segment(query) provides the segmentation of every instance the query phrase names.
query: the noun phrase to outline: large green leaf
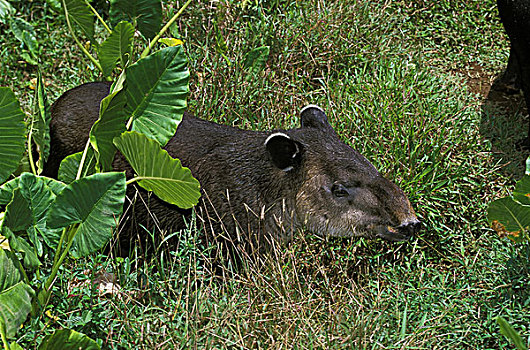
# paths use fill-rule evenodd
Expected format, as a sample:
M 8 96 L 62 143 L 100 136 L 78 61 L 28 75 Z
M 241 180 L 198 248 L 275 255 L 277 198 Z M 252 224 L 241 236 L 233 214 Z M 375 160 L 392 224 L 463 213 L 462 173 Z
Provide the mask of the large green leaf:
M 38 70 L 35 105 L 35 109 L 34 120 L 32 124 L 33 140 L 37 146 L 37 150 L 39 154 L 39 159 L 37 163 L 38 173 L 42 173 L 43 169 L 44 163 L 48 157 L 50 150 L 50 140 L 49 127 L 50 119 L 48 102 L 46 97 L 44 85 L 41 72 Z
M 13 191 L 19 187 L 20 177 L 16 177 L 0 186 L 0 205 L 7 205 L 12 199 L 13 195 Z M 56 195 L 62 191 L 65 186 L 65 184 L 61 182 L 51 178 L 44 177 L 40 177 L 52 191 Z
M 20 271 L 16 256 L 9 251 L 0 248 L 0 292 L 8 289 L 23 280 L 23 273 Z
M 6 209 L 2 228 L 9 228 L 13 232 L 21 231 L 25 231 L 31 224 L 32 220 L 32 215 L 30 207 L 29 209 L 29 204 L 22 194 L 18 186 L 12 193 L 12 199 L 6 207 Z M 9 237 L 5 233 L 4 236 Z
M 488 220 L 494 229 L 502 236 L 507 236 L 514 241 L 519 242 L 529 238 L 528 234 L 530 227 L 530 175 L 525 175 L 522 179 L 518 181 L 512 196 L 499 199 L 489 204 L 488 211 Z
M 81 161 L 82 156 L 83 152 L 78 152 L 64 158 L 61 162 L 59 167 L 58 174 L 58 179 L 64 183 L 69 184 L 73 182 L 76 178 Z M 94 174 L 96 171 L 96 158 L 93 148 L 88 148 L 83 165 L 83 168 L 81 172 L 81 177 L 85 177 Z
M 110 17 L 113 24 L 123 20 L 128 20 L 137 23 L 137 27 L 144 37 L 151 39 L 157 34 L 161 26 L 162 11 L 161 0 L 111 0 Z
M 153 192 L 160 198 L 165 201 L 183 208 L 190 208 L 198 203 L 200 196 L 200 188 L 199 183 L 192 175 L 189 169 L 181 166 L 180 160 L 172 158 L 165 150 L 161 149 L 159 144 L 155 141 L 147 138 L 145 135 L 134 132 L 126 132 L 113 140 L 118 148 L 124 155 L 140 178 L 139 185 L 148 190 Z
M 24 350 L 24 348 L 23 348 L 18 344 L 16 342 L 12 342 L 9 346 L 9 350 Z
M 41 242 L 41 238 L 50 248 L 56 248 L 60 235 L 59 230 L 51 230 L 46 227 L 46 215 L 50 207 L 51 203 L 55 200 L 56 196 L 52 190 L 48 187 L 44 178 L 38 177 L 30 173 L 25 173 L 20 176 L 20 181 L 19 186 L 21 195 L 26 199 L 31 213 L 31 224 L 26 230 L 30 241 L 36 249 L 39 256 L 43 254 L 43 248 Z
M 515 200 L 523 205 L 529 205 L 530 207 L 530 177 L 529 175 L 525 175 L 522 179 L 517 182 L 515 189 L 514 188 L 513 196 Z
M 35 260 L 33 255 L 41 256 L 44 250 L 43 241 L 51 248 L 55 248 L 59 239 L 59 231 L 46 228 L 46 214 L 51 204 L 56 197 L 55 193 L 47 185 L 49 182 L 47 178 L 38 177 L 30 173 L 24 173 L 19 177 L 18 186 L 13 192 L 11 202 L 6 206 L 5 219 L 2 225 L 3 233 L 9 240 L 11 246 L 14 250 L 22 252 L 28 255 L 26 263 L 33 267 L 39 264 Z M 31 245 L 22 237 L 27 237 Z
M 0 186 L 0 206 L 4 206 L 8 204 L 12 199 L 14 190 L 18 189 L 19 177 L 16 177 Z
M 518 350 L 528 350 L 528 347 L 524 345 L 522 338 L 520 336 L 515 330 L 503 317 L 500 316 L 496 318 L 496 320 L 500 327 L 501 333 L 515 345 Z
M 0 249 L 0 322 L 4 323 L 8 336 L 14 336 L 16 332 L 27 317 L 31 309 L 31 299 L 34 294 L 32 288 L 23 282 L 23 274 L 19 267 L 19 264 L 15 255 L 11 252 Z
M 100 173 L 76 180 L 70 184 L 59 194 L 49 210 L 47 221 L 48 227 L 53 229 L 66 227 L 75 224 L 79 224 L 70 253 L 75 257 L 85 256 L 103 247 L 111 237 L 112 230 L 115 226 L 122 211 L 124 202 L 126 189 L 125 174 L 120 172 L 112 172 L 110 173 Z
M 89 39 L 90 41 L 94 42 L 94 16 L 87 4 L 82 0 L 63 0 L 63 6 L 70 22 L 77 24 Z
M 488 220 L 495 230 L 502 236 L 507 236 L 518 243 L 524 240 L 525 235 L 530 227 L 530 206 L 522 205 L 511 197 L 506 197 L 493 201 L 488 208 Z
M 109 76 L 115 67 L 118 60 L 120 60 L 122 68 L 125 68 L 127 63 L 130 59 L 134 30 L 133 26 L 129 23 L 124 21 L 117 24 L 113 29 L 111 34 L 101 45 L 99 49 L 99 59 L 105 76 Z
M 145 58 L 130 66 L 127 71 L 126 84 L 127 103 L 126 110 L 127 114 L 133 118 L 133 130 L 146 134 L 150 138 L 157 140 L 161 145 L 165 145 L 174 134 L 186 107 L 186 100 L 189 90 L 188 82 L 189 76 L 186 59 L 182 45 L 172 47 L 167 47 Z
M 39 177 L 44 180 L 46 184 L 52 191 L 55 195 L 58 195 L 63 190 L 66 185 L 63 183 L 57 180 L 51 178 L 45 177 Z
M 33 65 L 38 65 L 38 42 L 36 38 L 36 34 L 33 25 L 29 23 L 21 18 L 17 17 L 12 17 L 9 19 L 10 27 L 16 38 L 26 46 L 30 54 L 31 55 L 24 54 L 24 53 L 20 55 L 29 63 Z
M 8 177 L 17 167 L 23 155 L 25 146 L 25 135 L 24 114 L 21 109 L 18 101 L 12 91 L 8 88 L 4 87 L 0 87 L 0 174 L 0 183 L 3 183 Z
M 31 302 L 34 295 L 34 292 L 30 286 L 21 281 L 14 285 L 4 290 L 0 291 L 0 321 L 4 324 L 8 338 L 14 337 L 16 333 L 27 317 L 31 310 L 32 306 Z
M 51 335 L 46 336 L 38 348 L 38 350 L 54 350 L 58 349 L 65 350 L 77 350 L 81 349 L 86 350 L 99 350 L 100 348 L 98 344 L 93 340 L 87 336 L 81 333 L 68 329 L 60 329 L 62 330 L 57 330 Z
M 55 198 L 55 196 L 51 190 L 41 181 L 34 175 L 30 173 L 23 173 L 20 177 L 20 184 L 19 182 L 20 193 L 25 200 L 30 211 L 31 219 L 30 225 L 26 230 L 29 240 L 33 245 L 39 256 L 42 256 L 43 248 L 39 232 L 46 229 L 46 212 Z
M 9 240 L 9 245 L 13 251 L 19 252 L 24 254 L 24 265 L 29 268 L 33 269 L 37 267 L 41 264 L 38 258 L 34 247 L 33 247 L 23 238 L 14 234 L 21 231 L 24 235 L 26 231 L 31 225 L 32 221 L 32 213 L 28 202 L 21 193 L 20 187 L 16 187 L 12 193 L 12 199 L 6 207 L 4 218 L 2 221 L 1 234 Z
M 112 163 L 115 155 L 116 149 L 113 143 L 114 137 L 118 136 L 127 129 L 125 123 L 128 117 L 125 113 L 125 107 L 126 99 L 124 90 L 119 90 L 110 94 L 101 101 L 100 112 L 100 118 L 94 124 L 90 132 L 90 141 L 97 153 L 98 163 L 98 168 L 102 171 L 108 171 L 112 169 Z
M 40 266 L 42 264 L 37 255 L 33 247 L 23 238 L 15 235 L 8 227 L 4 227 L 2 233 L 7 239 L 8 237 L 9 246 L 12 250 L 23 254 L 23 263 L 26 268 L 33 270 Z

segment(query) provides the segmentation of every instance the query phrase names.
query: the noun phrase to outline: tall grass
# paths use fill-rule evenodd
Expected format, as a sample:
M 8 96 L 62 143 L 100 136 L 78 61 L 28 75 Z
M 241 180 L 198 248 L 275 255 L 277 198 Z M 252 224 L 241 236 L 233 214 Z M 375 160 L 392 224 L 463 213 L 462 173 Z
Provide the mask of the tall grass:
M 425 225 L 421 234 L 409 242 L 395 244 L 359 239 L 331 239 L 299 232 L 290 245 L 275 248 L 262 262 L 248 260 L 238 269 L 229 264 L 214 267 L 209 264 L 209 249 L 196 225 L 178 233 L 178 245 L 162 247 L 153 257 L 138 259 L 134 251 L 128 259 L 100 256 L 84 261 L 71 261 L 70 273 L 63 276 L 50 312 L 49 327 L 70 326 L 97 339 L 107 348 L 253 348 L 486 349 L 506 348 L 507 344 L 498 331 L 494 316 L 503 315 L 528 339 L 529 323 L 529 245 L 514 246 L 496 237 L 486 225 L 485 206 L 514 180 L 503 166 L 513 160 L 492 150 L 492 140 L 484 131 L 484 124 L 497 117 L 484 108 L 482 98 L 467 89 L 465 72 L 475 63 L 491 74 L 502 71 L 509 47 L 497 16 L 494 1 L 428 2 L 332 0 L 243 2 L 224 0 L 194 3 L 180 21 L 177 30 L 185 40 L 192 74 L 190 110 L 200 117 L 250 129 L 290 128 L 299 125 L 298 112 L 307 102 L 322 105 L 341 138 L 368 157 L 385 175 L 402 186 Z M 48 69 L 54 95 L 82 81 L 80 63 L 68 61 Z M 246 53 L 262 44 L 271 46 L 269 61 L 258 78 L 249 79 L 242 65 Z M 101 297 L 89 282 L 103 271 L 114 273 L 122 290 L 116 296 Z M 22 342 L 29 345 L 47 331 L 37 323 L 22 336 Z M 6 75 L 20 74 L 21 67 L 13 60 L 13 43 L 9 42 Z M 52 35 L 59 42 L 64 28 L 51 25 Z M 23 92 L 24 83 L 8 83 Z M 60 50 L 49 48 L 55 57 L 61 58 Z M 499 128 L 516 127 L 494 124 Z

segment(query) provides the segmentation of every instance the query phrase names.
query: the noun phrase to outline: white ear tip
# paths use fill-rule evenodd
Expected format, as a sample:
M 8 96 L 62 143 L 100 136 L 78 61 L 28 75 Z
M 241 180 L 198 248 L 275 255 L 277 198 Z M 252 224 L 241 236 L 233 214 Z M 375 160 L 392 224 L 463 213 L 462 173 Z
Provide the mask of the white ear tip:
M 304 111 L 311 108 L 315 108 L 319 110 L 324 113 L 324 110 L 320 107 L 318 105 L 310 104 L 306 106 L 301 109 L 300 114 L 301 116 L 304 112 Z
M 276 132 L 278 133 L 274 133 L 268 136 L 264 143 L 264 145 L 268 145 L 267 144 L 273 137 L 280 136 L 284 137 L 288 139 L 290 139 L 290 138 L 287 134 L 280 132 Z

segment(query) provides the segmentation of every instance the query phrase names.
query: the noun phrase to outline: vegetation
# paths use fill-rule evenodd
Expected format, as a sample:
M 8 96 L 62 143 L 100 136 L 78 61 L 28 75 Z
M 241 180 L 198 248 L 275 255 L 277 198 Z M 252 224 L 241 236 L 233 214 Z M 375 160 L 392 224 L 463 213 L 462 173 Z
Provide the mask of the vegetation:
M 289 246 L 279 247 L 261 264 L 249 262 L 239 270 L 227 264 L 211 272 L 207 247 L 193 218 L 188 229 L 175 233 L 179 239 L 177 246 L 160 245 L 155 254 L 145 258 L 137 248 L 125 259 L 101 252 L 77 259 L 68 256 L 59 269 L 50 301 L 39 317 L 30 318 L 12 339 L 25 348 L 35 348 L 56 329 L 69 328 L 90 337 L 103 348 L 344 348 L 477 348 L 486 349 L 511 348 L 510 341 L 502 336 L 496 319 L 499 315 L 509 322 L 527 345 L 530 338 L 530 243 L 513 244 L 490 229 L 486 215 L 489 202 L 508 193 L 523 175 L 526 155 L 515 146 L 526 130 L 520 99 L 500 100 L 486 89 L 507 62 L 509 44 L 499 21 L 494 1 L 326 1 L 224 1 L 193 3 L 184 11 L 166 35 L 183 41 L 190 71 L 189 109 L 202 118 L 250 129 L 288 128 L 298 126 L 298 110 L 308 102 L 323 106 L 339 135 L 371 160 L 377 168 L 403 188 L 425 225 L 421 235 L 406 243 L 324 238 L 300 232 Z M 18 35 L 13 21 L 1 20 L 0 29 L 8 34 L 0 37 L 0 86 L 11 88 L 27 112 L 34 104 L 38 62 L 49 101 L 53 101 L 64 91 L 85 82 L 104 79 L 99 70 L 72 41 L 64 15 L 53 11 L 54 1 L 10 2 L 17 16 L 32 26 L 38 46 L 29 46 L 27 37 Z M 162 13 L 167 23 L 184 3 L 167 2 Z M 41 275 L 49 275 L 53 260 L 42 260 Z M 98 24 L 94 34 L 97 40 L 107 36 Z M 143 48 L 135 47 L 133 56 L 139 57 Z M 87 34 L 79 34 L 83 45 Z
M 172 159 L 162 147 L 174 134 L 186 106 L 189 73 L 182 47 L 173 45 L 148 55 L 164 30 L 156 31 L 160 23 L 161 3 L 156 1 L 146 11 L 130 2 L 114 2 L 110 8 L 112 19 L 133 14 L 142 17 L 132 21 L 144 35 L 152 40 L 134 64 L 132 54 L 134 26 L 126 21 L 121 21 L 111 30 L 94 8 L 82 1 L 63 1 L 62 5 L 69 31 L 80 48 L 90 60 L 107 77 L 116 69 L 121 68 L 119 78 L 111 85 L 109 95 L 101 101 L 98 119 L 91 128 L 89 138 L 83 151 L 67 156 L 61 163 L 58 170 L 58 180 L 40 176 L 44 164 L 50 153 L 50 117 L 41 74 L 38 70 L 34 115 L 30 118 L 26 141 L 24 116 L 14 95 L 8 88 L 0 88 L 0 110 L 2 117 L 3 138 L 0 147 L 3 159 L 0 183 L 9 177 L 21 162 L 25 144 L 28 161 L 32 172 L 25 172 L 0 186 L 0 203 L 6 207 L 0 225 L 3 240 L 7 240 L 7 251 L 1 250 L 0 291 L 0 335 L 5 348 L 19 348 L 19 343 L 9 343 L 7 338 L 13 338 L 30 313 L 33 318 L 39 318 L 47 307 L 58 270 L 69 254 L 74 258 L 86 257 L 107 245 L 122 213 L 125 201 L 126 185 L 136 182 L 169 203 L 188 209 L 196 205 L 200 196 L 198 181 L 192 177 L 190 170 L 182 167 L 179 160 Z M 59 347 L 65 350 L 83 348 L 99 348 L 95 341 L 82 334 L 66 328 L 45 337 L 38 349 Z M 126 181 L 124 172 L 104 172 L 112 168 L 112 161 L 117 149 L 127 158 L 136 173 L 135 177 Z M 73 21 L 91 41 L 98 55 L 97 60 L 80 42 L 73 28 Z M 94 37 L 94 20 L 96 16 L 109 33 L 104 42 L 98 43 Z M 39 46 L 34 37 L 23 36 L 22 43 L 28 46 L 34 60 L 38 60 L 32 50 Z M 53 261 L 50 269 L 40 269 L 44 261 Z M 14 10 L 7 2 L 6 11 L 13 14 Z M 8 19 L 9 24 L 14 28 L 15 21 Z M 169 22 L 173 22 L 180 14 L 176 14 Z M 21 20 L 30 29 L 30 24 Z

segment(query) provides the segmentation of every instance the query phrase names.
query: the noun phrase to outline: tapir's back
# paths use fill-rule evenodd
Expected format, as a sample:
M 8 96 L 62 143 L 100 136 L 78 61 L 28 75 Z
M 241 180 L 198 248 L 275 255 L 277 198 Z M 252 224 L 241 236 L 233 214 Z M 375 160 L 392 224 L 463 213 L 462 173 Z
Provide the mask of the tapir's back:
M 52 105 L 50 115 L 51 113 L 50 131 L 51 145 L 50 154 L 44 168 L 44 175 L 56 178 L 61 160 L 68 155 L 79 152 L 83 150 L 88 139 L 90 129 L 93 124 L 99 117 L 99 105 L 102 99 L 108 95 L 111 84 L 110 82 L 97 82 L 84 84 L 67 91 Z
M 101 100 L 109 94 L 111 82 L 95 82 L 81 85 L 68 91 L 51 106 L 50 134 L 52 147 L 51 152 L 45 167 L 44 175 L 56 178 L 61 160 L 71 154 L 83 151 L 89 136 L 90 129 L 99 116 L 99 108 Z M 173 157 L 181 157 L 187 159 L 193 157 L 202 158 L 221 144 L 225 144 L 234 139 L 234 133 L 244 134 L 245 131 L 199 119 L 190 114 L 185 112 L 178 129 L 183 131 L 176 134 L 171 141 L 168 151 Z
M 243 139 L 250 138 L 254 138 L 256 135 L 250 132 L 236 128 L 207 121 L 196 117 L 189 113 L 185 112 L 182 120 L 177 129 L 177 132 L 165 147 L 169 154 L 182 160 L 184 164 L 188 163 L 186 160 L 190 157 L 201 159 L 209 155 L 217 148 L 239 142 Z

